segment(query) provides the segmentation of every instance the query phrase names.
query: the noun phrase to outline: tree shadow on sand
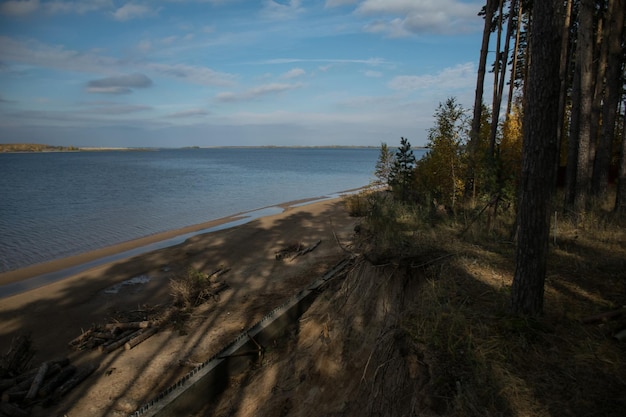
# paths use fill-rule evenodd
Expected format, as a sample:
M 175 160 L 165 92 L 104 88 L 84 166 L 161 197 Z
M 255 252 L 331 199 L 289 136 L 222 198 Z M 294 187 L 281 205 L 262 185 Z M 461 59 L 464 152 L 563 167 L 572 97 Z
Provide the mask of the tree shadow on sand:
M 94 363 L 99 365 L 95 373 L 51 408 L 33 407 L 33 415 L 61 414 L 70 410 L 88 415 L 126 415 L 151 399 L 190 370 L 180 362 L 198 363 L 206 360 L 246 329 L 320 275 L 323 270 L 344 255 L 335 240 L 336 236 L 344 240 L 349 239 L 353 222 L 336 201 L 315 215 L 300 209 L 289 210 L 272 223 L 262 218 L 244 225 L 206 235 L 196 236 L 177 246 L 160 250 L 85 272 L 72 280 L 72 286 L 53 285 L 39 289 L 36 298 L 23 294 L 8 299 L 0 309 L 0 320 L 3 324 L 0 345 L 3 350 L 17 334 L 31 333 L 37 352 L 33 364 L 68 355 L 75 364 Z M 119 312 L 161 308 L 166 309 L 171 300 L 169 282 L 173 275 L 189 267 L 207 273 L 218 268 L 230 268 L 223 278 L 229 288 L 193 311 L 184 324 L 168 323 L 149 339 L 130 350 L 119 349 L 106 355 L 96 351 L 69 352 L 67 343 L 95 323 L 101 324 Z M 293 259 L 276 260 L 274 253 L 296 241 L 308 246 L 319 240 L 323 241 L 315 251 Z M 149 277 L 149 282 L 121 287 L 118 293 L 106 293 L 112 286 L 138 276 Z

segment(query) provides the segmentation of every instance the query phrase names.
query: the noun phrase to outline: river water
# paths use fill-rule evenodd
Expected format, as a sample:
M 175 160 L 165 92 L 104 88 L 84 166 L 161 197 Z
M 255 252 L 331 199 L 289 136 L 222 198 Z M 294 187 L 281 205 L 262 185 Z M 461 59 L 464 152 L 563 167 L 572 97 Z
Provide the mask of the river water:
M 365 186 L 371 181 L 379 151 L 375 148 L 210 148 L 206 149 L 164 149 L 144 151 L 118 151 L 0 154 L 0 273 L 97 249 L 164 231 L 171 230 L 290 201 L 327 196 Z

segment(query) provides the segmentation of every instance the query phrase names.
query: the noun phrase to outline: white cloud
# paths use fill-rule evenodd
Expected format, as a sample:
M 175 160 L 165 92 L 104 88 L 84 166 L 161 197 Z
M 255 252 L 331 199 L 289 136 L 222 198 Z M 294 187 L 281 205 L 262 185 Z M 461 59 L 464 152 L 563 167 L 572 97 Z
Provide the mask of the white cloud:
M 239 93 L 231 92 L 225 92 L 219 93 L 216 97 L 217 100 L 223 102 L 230 102 L 256 99 L 266 95 L 275 94 L 299 88 L 300 88 L 304 85 L 300 83 L 295 84 L 283 83 L 272 83 L 268 84 L 264 84 Z
M 286 79 L 291 79 L 299 77 L 305 75 L 305 70 L 304 70 L 300 68 L 294 68 L 281 75 L 281 78 Z
M 450 68 L 446 68 L 434 75 L 430 74 L 422 75 L 406 75 L 394 77 L 389 83 L 389 87 L 395 90 L 407 91 L 411 91 L 423 89 L 435 89 L 439 90 L 446 89 L 451 89 L 470 88 L 475 82 L 475 72 L 473 63 L 463 63 Z
M 227 73 L 218 72 L 206 67 L 193 66 L 184 64 L 165 64 L 154 63 L 146 65 L 148 66 L 146 67 L 161 74 L 177 78 L 186 80 L 195 84 L 208 85 L 226 86 L 234 84 L 235 76 Z
M 156 15 L 156 11 L 147 6 L 133 3 L 126 3 L 126 4 L 117 9 L 113 14 L 114 19 L 120 21 L 125 21 L 133 19 L 147 17 Z
M 462 33 L 472 29 L 481 24 L 481 20 L 476 16 L 484 2 L 477 0 L 469 3 L 458 0 L 364 0 L 356 9 L 356 13 L 367 16 L 377 16 L 377 19 L 365 25 L 364 30 L 375 33 L 384 33 L 392 37 L 401 37 L 416 34 L 430 33 L 443 34 Z M 383 19 L 379 16 L 389 16 Z
M 284 20 L 292 18 L 299 14 L 303 11 L 300 0 L 289 0 L 285 3 L 280 3 L 274 0 L 265 0 L 261 12 L 262 17 L 273 20 Z
M 5 2 L 0 5 L 0 13 L 13 16 L 17 16 L 26 15 L 31 13 L 35 11 L 39 8 L 39 0 L 10 0 Z
M 389 62 L 382 58 L 356 59 L 344 59 L 322 58 L 309 59 L 295 58 L 278 58 L 274 59 L 270 59 L 263 61 L 257 63 L 262 64 L 293 64 L 303 62 L 323 63 L 336 64 L 362 64 L 374 66 L 385 65 L 390 65 Z
M 119 64 L 119 60 L 110 57 L 98 55 L 92 52 L 81 52 L 74 50 L 67 49 L 61 45 L 50 45 L 40 42 L 32 40 L 28 41 L 19 41 L 7 36 L 0 36 L 0 46 L 3 61 L 37 66 L 43 67 L 82 72 L 91 72 L 100 74 L 105 73 L 118 72 L 114 70 Z
M 165 76 L 177 78 L 194 84 L 207 85 L 228 86 L 234 84 L 235 76 L 231 74 L 219 72 L 206 67 L 179 64 L 141 63 L 129 63 L 116 58 L 99 55 L 93 52 L 83 52 L 67 49 L 62 46 L 54 46 L 35 41 L 18 41 L 6 36 L 0 36 L 0 46 L 3 62 L 25 64 L 45 68 L 51 68 L 85 73 L 115 75 L 123 71 L 153 71 Z M 117 89 L 116 93 L 122 93 L 124 89 Z M 110 93 L 116 90 L 111 89 Z
M 368 70 L 363 72 L 366 77 L 378 78 L 383 76 L 383 73 L 379 71 Z

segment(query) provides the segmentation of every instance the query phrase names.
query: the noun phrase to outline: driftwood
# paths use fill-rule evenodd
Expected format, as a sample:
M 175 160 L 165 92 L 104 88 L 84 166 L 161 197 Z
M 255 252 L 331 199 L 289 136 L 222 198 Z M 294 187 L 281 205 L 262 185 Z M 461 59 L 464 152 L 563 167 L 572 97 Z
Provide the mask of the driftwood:
M 81 335 L 72 340 L 67 344 L 70 346 L 74 346 L 82 344 L 85 340 L 85 339 L 89 338 L 94 331 L 94 330 L 95 329 L 91 328 L 86 331 L 82 332 Z
M 1 405 L 0 403 L 0 415 L 5 415 L 9 417 L 26 417 L 30 414 L 28 412 L 24 410 L 13 404 L 6 403 L 2 403 Z
M 115 339 L 113 339 L 109 340 L 102 344 L 97 342 L 97 340 L 90 340 L 91 344 L 94 344 L 94 347 L 98 345 L 100 345 L 98 348 L 100 352 L 104 352 L 109 346 L 116 343 L 120 340 L 123 339 L 137 331 L 133 329 L 129 329 L 117 335 Z
M 582 323 L 589 324 L 602 321 L 608 321 L 616 318 L 622 315 L 626 310 L 622 308 L 619 309 L 594 315 L 586 317 L 582 319 Z
M 122 346 L 124 346 L 127 342 L 133 338 L 138 336 L 144 330 L 140 329 L 133 332 L 132 330 L 125 336 L 110 343 L 106 345 L 101 346 L 100 351 L 104 353 L 109 353 L 117 349 Z
M 229 288 L 229 285 L 224 282 L 219 283 L 212 283 L 210 287 L 202 290 L 198 296 L 195 305 L 199 305 L 207 301 L 212 298 L 217 301 L 220 293 Z
M 60 373 L 46 383 L 44 385 L 39 391 L 39 397 L 45 397 L 51 394 L 60 386 L 72 377 L 77 369 L 74 365 L 70 365 L 62 369 Z
M 77 367 L 69 365 L 69 358 L 62 359 L 44 362 L 37 368 L 32 369 L 19 375 L 14 378 L 2 380 L 0 403 L 0 417 L 29 415 L 26 410 L 20 407 L 25 407 L 37 402 L 45 406 L 52 403 L 87 377 L 96 367 L 80 368 L 77 374 Z
M 110 323 L 105 325 L 104 328 L 113 332 L 117 329 L 121 330 L 134 329 L 142 329 L 152 327 L 154 323 L 153 321 L 142 321 L 138 322 L 121 323 L 123 322 L 115 323 Z
M 218 269 L 211 273 L 207 275 L 207 278 L 217 278 L 226 273 L 231 270 L 229 269 L 231 268 L 218 268 Z
M 20 399 L 24 397 L 28 391 L 32 383 L 34 376 L 32 378 L 24 380 L 20 382 L 12 387 L 8 389 L 3 393 L 1 398 L 2 402 L 15 402 L 18 398 Z
M 125 350 L 129 350 L 147 339 L 156 333 L 158 329 L 155 327 L 142 331 L 142 332 L 134 337 L 130 339 L 124 344 Z
M 93 364 L 87 365 L 77 370 L 73 376 L 55 390 L 54 394 L 59 397 L 64 395 L 79 384 L 94 372 L 98 367 L 98 365 Z
M 11 377 L 22 372 L 28 365 L 34 354 L 32 347 L 32 340 L 30 336 L 26 335 L 20 335 L 13 339 L 9 348 L 8 352 L 0 357 L 0 375 L 4 377 L 7 376 Z
M 11 379 L 5 379 L 0 381 L 0 392 L 10 392 L 8 393 L 23 391 L 28 391 L 41 368 L 41 365 L 39 368 L 35 368 L 25 372 Z M 44 378 L 48 378 L 59 372 L 61 368 L 69 364 L 69 359 L 63 357 L 63 359 L 47 362 L 47 367 Z
M 143 320 L 145 321 L 123 322 L 113 322 L 103 325 L 94 327 L 84 332 L 70 343 L 71 347 L 76 350 L 88 350 L 98 348 L 99 351 L 107 353 L 112 351 L 129 342 L 129 336 L 134 337 L 138 336 L 138 333 L 146 329 L 158 328 L 159 321 L 153 320 Z M 150 335 L 154 334 L 153 331 Z M 136 344 L 144 340 L 143 339 Z
M 92 337 L 96 339 L 105 340 L 103 341 L 112 339 L 116 337 L 114 333 L 112 332 L 105 332 L 97 331 L 99 332 L 94 331 L 91 336 Z
M 5 391 L 2 395 L 2 403 L 13 403 L 20 402 L 24 400 L 28 392 L 27 390 L 21 390 L 17 391 L 15 390 L 11 390 L 9 391 Z
M 11 379 L 6 379 L 0 380 L 0 392 L 10 388 L 18 383 L 18 379 L 16 378 L 9 378 Z
M 25 395 L 25 400 L 31 400 L 35 398 L 48 371 L 49 365 L 46 361 L 40 367 L 35 377 L 34 378 L 29 390 L 26 396 Z
M 318 240 L 316 243 L 309 247 L 305 247 L 300 243 L 298 242 L 276 252 L 275 251 L 275 256 L 276 260 L 281 260 L 285 259 L 288 255 L 292 254 L 291 259 L 304 255 L 314 250 L 321 244 L 321 240 Z

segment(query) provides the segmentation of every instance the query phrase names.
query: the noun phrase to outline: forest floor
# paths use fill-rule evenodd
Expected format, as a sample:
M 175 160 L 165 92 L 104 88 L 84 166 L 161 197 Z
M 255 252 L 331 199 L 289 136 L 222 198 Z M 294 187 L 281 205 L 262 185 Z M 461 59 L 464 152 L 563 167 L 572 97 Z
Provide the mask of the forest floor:
M 178 251 L 182 260 L 191 253 L 197 264 L 201 259 L 205 270 L 219 265 L 208 259 L 228 259 L 228 265 L 237 265 L 230 288 L 217 300 L 196 308 L 182 327 L 160 332 L 133 350 L 109 355 L 81 388 L 52 409 L 33 409 L 33 415 L 103 415 L 120 416 L 128 413 L 184 372 L 177 364 L 183 358 L 197 363 L 221 347 L 206 341 L 227 341 L 322 274 L 350 251 L 357 259 L 345 276 L 334 278 L 283 338 L 265 349 L 263 357 L 241 373 L 229 376 L 227 387 L 214 403 L 200 405 L 195 416 L 482 416 L 622 416 L 626 407 L 626 343 L 622 333 L 626 326 L 626 219 L 609 214 L 592 215 L 577 223 L 559 222 L 556 236 L 552 236 L 545 289 L 544 314 L 538 318 L 522 318 L 510 314 L 510 290 L 514 272 L 514 246 L 503 231 L 511 228 L 504 219 L 486 225 L 481 218 L 465 230 L 444 220 L 436 227 L 413 230 L 409 236 L 412 247 L 401 256 L 372 256 L 379 242 L 365 224 L 355 236 L 351 229 L 362 219 L 349 218 L 337 202 L 320 205 L 313 214 L 303 208 L 272 220 L 213 236 L 219 241 L 220 258 L 206 239 L 189 242 Z M 305 246 L 323 238 L 321 246 L 308 255 L 277 263 L 273 253 L 293 241 L 292 236 L 306 236 Z M 118 387 L 109 388 L 106 383 L 125 374 L 139 358 L 141 362 L 134 379 L 121 379 Z M 264 275 L 252 292 L 234 277 L 248 276 L 254 272 Z M 237 248 L 238 257 L 228 258 L 226 248 Z M 267 279 L 274 276 L 281 277 L 280 283 Z

